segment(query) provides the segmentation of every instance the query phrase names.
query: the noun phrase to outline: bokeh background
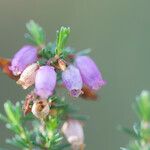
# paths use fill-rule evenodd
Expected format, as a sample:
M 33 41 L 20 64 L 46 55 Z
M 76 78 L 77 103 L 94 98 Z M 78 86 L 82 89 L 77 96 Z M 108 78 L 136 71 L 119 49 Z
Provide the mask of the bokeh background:
M 148 0 L 0 0 L 0 55 L 6 57 L 11 57 L 20 47 L 26 43 L 23 36 L 26 31 L 25 27 L 25 23 L 32 19 L 39 23 L 46 31 L 48 39 L 53 41 L 55 38 L 55 31 L 62 25 L 71 27 L 71 35 L 68 44 L 78 50 L 81 50 L 86 48 L 90 48 L 94 51 L 90 55 L 94 58 L 108 83 L 99 93 L 101 98 L 95 102 L 89 102 L 81 100 L 76 101 L 80 108 L 80 112 L 90 116 L 90 118 L 85 126 L 86 144 L 86 150 L 116 150 L 128 143 L 129 137 L 126 135 L 117 131 L 116 127 L 120 124 L 130 127 L 137 118 L 135 116 L 131 108 L 131 105 L 136 95 L 140 93 L 142 89 L 146 89 L 150 90 L 150 19 L 150 1 Z M 8 99 L 13 101 L 22 100 L 26 93 L 10 79 L 0 72 L 0 111 L 3 112 L 3 103 Z M 10 133 L 6 130 L 4 125 L 0 122 L 0 146 L 5 146 L 4 142 L 6 137 L 11 137 Z

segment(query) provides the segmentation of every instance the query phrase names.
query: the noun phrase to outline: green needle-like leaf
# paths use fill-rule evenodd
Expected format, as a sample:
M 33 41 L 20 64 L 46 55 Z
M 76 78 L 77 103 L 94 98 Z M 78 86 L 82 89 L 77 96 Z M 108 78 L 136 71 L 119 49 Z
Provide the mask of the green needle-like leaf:
M 44 31 L 43 28 L 36 23 L 32 20 L 30 22 L 26 24 L 26 27 L 29 33 L 25 34 L 25 38 L 30 42 L 33 44 L 35 44 L 39 46 L 44 44 L 46 39 L 46 36 Z
M 70 32 L 70 28 L 68 27 L 61 27 L 60 30 L 57 31 L 56 47 L 56 52 L 54 52 L 58 55 L 59 55 L 64 52 L 63 51 L 63 50 L 65 46 L 67 40 Z
M 17 119 L 19 118 L 16 117 L 16 113 L 15 113 L 11 102 L 9 100 L 8 102 L 4 104 L 4 108 L 7 115 L 11 123 L 12 122 L 14 124 L 18 124 L 18 120 Z

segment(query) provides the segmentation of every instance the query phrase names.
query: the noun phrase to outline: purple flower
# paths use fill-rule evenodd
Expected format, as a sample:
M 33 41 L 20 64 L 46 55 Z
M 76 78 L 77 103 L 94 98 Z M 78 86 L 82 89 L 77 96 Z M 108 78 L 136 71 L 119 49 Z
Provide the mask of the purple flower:
M 93 60 L 90 57 L 86 56 L 78 56 L 75 60 L 75 64 L 76 66 L 80 71 L 83 81 L 83 83 L 93 90 L 97 90 L 102 87 L 102 86 L 106 84 L 106 81 L 103 80 L 102 76 L 100 71 Z
M 61 129 L 62 132 L 65 136 L 68 142 L 72 145 L 72 149 L 75 150 L 82 149 L 80 148 L 84 146 L 84 133 L 82 125 L 78 120 L 68 119 L 63 125 Z
M 37 48 L 33 46 L 30 45 L 26 45 L 22 47 L 14 56 L 11 62 L 11 66 L 9 68 L 13 73 L 16 76 L 21 74 L 27 66 L 37 61 Z
M 70 92 L 73 97 L 77 97 L 83 92 L 81 91 L 83 84 L 82 79 L 79 71 L 75 66 L 71 65 L 70 64 L 62 74 L 62 79 L 63 83 L 65 86 Z
M 56 85 L 56 73 L 53 67 L 47 66 L 42 66 L 42 68 L 41 66 L 37 72 L 35 79 L 35 90 L 36 94 L 42 98 L 46 99 L 53 94 L 54 89 Z

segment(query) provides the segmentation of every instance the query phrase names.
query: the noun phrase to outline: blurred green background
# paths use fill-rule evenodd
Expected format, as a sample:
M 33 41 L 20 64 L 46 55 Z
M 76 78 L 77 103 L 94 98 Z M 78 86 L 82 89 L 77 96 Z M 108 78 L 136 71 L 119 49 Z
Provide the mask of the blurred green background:
M 25 27 L 25 23 L 32 19 L 39 23 L 46 31 L 48 39 L 53 41 L 55 38 L 55 31 L 62 25 L 71 27 L 71 34 L 68 44 L 78 50 L 89 48 L 93 50 L 90 57 L 93 57 L 101 69 L 104 77 L 109 83 L 99 92 L 100 100 L 95 102 L 89 102 L 81 100 L 77 101 L 77 105 L 79 105 L 82 113 L 91 116 L 85 126 L 86 144 L 86 150 L 119 150 L 119 146 L 124 146 L 128 143 L 129 137 L 122 133 L 118 132 L 116 128 L 118 124 L 122 124 L 125 126 L 130 127 L 136 118 L 131 108 L 131 105 L 136 95 L 140 93 L 142 89 L 150 89 L 150 18 L 150 1 L 148 0 L 0 0 L 0 55 L 6 57 L 11 57 L 25 42 L 23 35 L 26 31 Z M 22 100 L 26 93 L 10 79 L 0 72 L 0 110 L 3 111 L 3 103 L 8 99 L 13 101 Z M 10 137 L 10 133 L 6 130 L 4 125 L 0 122 L 0 147 L 5 145 L 4 141 L 6 137 Z

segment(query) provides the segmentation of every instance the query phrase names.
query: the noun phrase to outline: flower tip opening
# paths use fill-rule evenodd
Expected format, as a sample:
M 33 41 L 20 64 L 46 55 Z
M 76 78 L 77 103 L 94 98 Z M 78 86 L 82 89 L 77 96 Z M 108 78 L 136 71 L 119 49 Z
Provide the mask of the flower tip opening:
M 51 91 L 47 89 L 48 90 L 44 89 L 35 89 L 35 93 L 43 99 L 47 99 L 48 97 L 53 95 L 53 91 Z
M 74 89 L 70 91 L 71 96 L 76 97 L 78 97 L 84 93 L 82 90 L 78 89 Z

